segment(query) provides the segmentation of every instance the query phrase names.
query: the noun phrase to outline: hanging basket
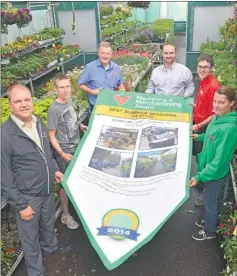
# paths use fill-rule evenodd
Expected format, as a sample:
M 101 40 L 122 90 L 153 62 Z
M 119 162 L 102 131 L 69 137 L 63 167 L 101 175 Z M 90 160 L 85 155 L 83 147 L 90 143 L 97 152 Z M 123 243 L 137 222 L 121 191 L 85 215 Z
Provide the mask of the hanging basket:
M 19 9 L 11 7 L 4 10 L 2 10 L 1 13 L 1 33 L 3 33 L 7 34 L 8 32 L 8 26 L 16 24 L 18 28 L 23 28 L 27 26 L 32 20 L 32 16 L 29 9 L 27 8 L 23 8 Z
M 147 9 L 149 7 L 150 3 L 150 1 L 130 1 L 132 2 L 127 2 L 128 6 L 132 7 L 133 8 L 140 8 Z

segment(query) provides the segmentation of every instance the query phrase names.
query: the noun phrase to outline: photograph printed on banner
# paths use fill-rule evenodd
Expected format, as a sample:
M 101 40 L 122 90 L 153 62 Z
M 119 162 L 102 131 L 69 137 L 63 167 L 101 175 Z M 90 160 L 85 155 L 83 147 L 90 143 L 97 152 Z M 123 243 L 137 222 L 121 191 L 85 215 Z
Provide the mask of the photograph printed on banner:
M 168 149 L 156 151 L 148 152 L 140 152 L 137 159 L 134 178 L 142 178 L 154 176 L 164 174 L 170 172 L 175 171 L 176 165 L 177 153 L 178 149 L 176 148 L 171 148 L 173 149 Z
M 178 128 L 173 128 L 159 127 L 152 126 L 145 128 L 142 130 L 142 134 L 140 144 L 140 150 L 145 150 L 158 148 L 169 147 L 174 146 L 178 144 Z
M 108 174 L 113 175 L 118 177 L 127 178 L 130 176 L 131 169 L 133 157 L 134 153 L 121 152 L 110 150 L 100 148 L 96 147 L 89 163 L 89 167 L 90 167 Z
M 109 126 L 103 126 L 101 130 L 99 138 L 96 145 L 108 148 L 118 149 L 125 150 L 134 150 L 135 148 L 137 138 L 138 130 L 122 128 L 113 127 Z

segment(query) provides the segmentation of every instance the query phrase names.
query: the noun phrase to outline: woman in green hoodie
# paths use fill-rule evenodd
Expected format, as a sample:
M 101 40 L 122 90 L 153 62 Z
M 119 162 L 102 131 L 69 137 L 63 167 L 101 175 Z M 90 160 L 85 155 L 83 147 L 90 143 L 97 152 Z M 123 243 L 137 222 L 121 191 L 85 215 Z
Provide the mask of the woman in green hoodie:
M 192 235 L 193 239 L 200 240 L 212 239 L 216 237 L 216 231 L 219 212 L 218 204 L 219 200 L 221 187 L 225 184 L 227 176 L 229 172 L 229 163 L 234 155 L 234 151 L 237 145 L 237 122 L 236 101 L 236 97 L 234 89 L 227 87 L 221 87 L 215 92 L 213 103 L 213 108 L 216 114 L 204 134 L 194 134 L 192 139 L 204 142 L 202 151 L 198 156 L 198 173 L 193 177 L 191 179 L 188 185 L 190 187 L 194 187 L 200 182 L 204 183 L 205 190 L 204 209 L 204 216 L 203 220 L 194 222 L 201 230 L 200 230 Z

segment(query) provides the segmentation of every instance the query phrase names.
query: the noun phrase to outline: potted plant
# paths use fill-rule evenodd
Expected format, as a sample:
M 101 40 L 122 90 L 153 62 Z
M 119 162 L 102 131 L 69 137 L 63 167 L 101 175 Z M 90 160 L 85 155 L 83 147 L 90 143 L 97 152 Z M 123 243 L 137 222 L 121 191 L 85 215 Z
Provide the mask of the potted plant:
M 1 11 L 1 32 L 6 34 L 8 33 L 8 29 L 7 26 L 16 24 L 18 28 L 23 28 L 27 26 L 32 20 L 32 16 L 30 12 L 30 9 L 26 8 L 18 9 L 14 7 L 9 7 Z
M 226 209 L 222 210 L 222 213 L 220 217 L 220 222 L 218 228 L 218 232 L 222 237 L 221 245 L 220 246 L 223 250 L 224 258 L 226 261 L 226 267 L 222 272 L 223 275 L 228 276 L 232 275 L 233 276 L 237 275 L 237 205 L 232 206 L 232 205 L 225 203 L 225 208 Z

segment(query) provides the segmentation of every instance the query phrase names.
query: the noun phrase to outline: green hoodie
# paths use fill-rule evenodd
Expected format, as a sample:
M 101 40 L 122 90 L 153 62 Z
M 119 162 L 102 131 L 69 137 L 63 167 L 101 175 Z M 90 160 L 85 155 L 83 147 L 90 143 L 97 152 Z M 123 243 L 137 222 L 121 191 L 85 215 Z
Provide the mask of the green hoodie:
M 229 170 L 229 163 L 233 157 L 234 151 L 237 145 L 237 112 L 233 111 L 232 112 L 222 117 L 215 116 L 209 125 L 205 134 L 198 135 L 198 141 L 204 141 L 202 152 L 198 156 L 198 172 L 195 178 L 199 182 L 207 182 L 213 180 L 217 180 L 222 178 L 228 174 Z

